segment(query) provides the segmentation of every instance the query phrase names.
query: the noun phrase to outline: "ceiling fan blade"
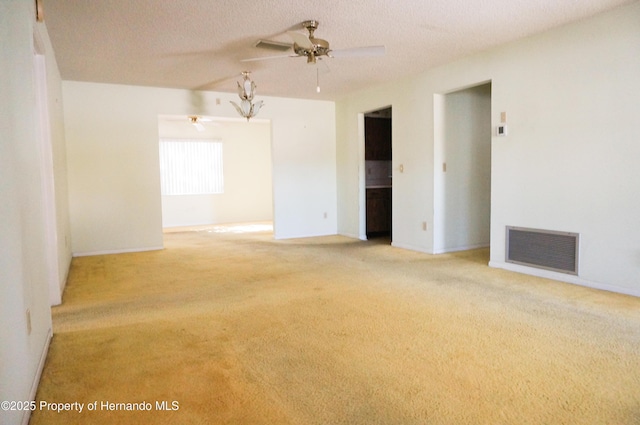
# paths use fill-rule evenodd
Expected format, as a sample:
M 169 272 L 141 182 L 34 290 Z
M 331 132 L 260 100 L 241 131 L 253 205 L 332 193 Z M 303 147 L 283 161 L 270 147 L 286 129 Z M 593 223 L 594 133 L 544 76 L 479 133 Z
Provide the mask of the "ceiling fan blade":
M 282 52 L 292 49 L 292 44 L 273 40 L 264 39 L 260 39 L 253 47 L 264 49 L 273 50 L 277 51 Z
M 345 49 L 331 50 L 328 55 L 335 58 L 344 57 L 362 57 L 381 56 L 385 54 L 385 46 L 368 46 L 366 47 L 362 47 Z
M 295 44 L 305 49 L 313 49 L 314 47 L 313 43 L 310 41 L 307 35 L 299 33 L 300 32 L 291 31 L 287 31 L 287 34 L 291 37 Z
M 271 56 L 257 57 L 253 58 L 241 59 L 240 62 L 248 62 L 264 60 L 278 59 L 283 58 L 292 57 L 296 57 L 299 55 L 277 55 L 275 56 Z

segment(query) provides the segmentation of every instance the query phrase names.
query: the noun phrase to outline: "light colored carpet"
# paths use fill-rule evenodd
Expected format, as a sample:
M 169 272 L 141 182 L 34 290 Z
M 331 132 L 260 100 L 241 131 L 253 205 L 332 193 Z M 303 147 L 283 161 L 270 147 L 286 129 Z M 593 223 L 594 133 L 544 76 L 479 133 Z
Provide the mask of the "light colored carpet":
M 84 402 L 84 412 L 56 412 L 39 409 L 33 412 L 31 424 L 492 424 L 640 424 L 640 299 L 488 268 L 487 249 L 435 256 L 335 236 L 274 242 L 271 232 L 236 233 L 220 228 L 167 233 L 163 251 L 74 258 L 63 304 L 53 309 L 54 336 L 37 395 L 38 402 Z M 114 411 L 102 407 L 104 403 L 151 403 L 151 411 Z M 177 402 L 178 411 L 157 411 L 155 402 Z M 87 411 L 87 403 L 98 402 L 96 411 Z

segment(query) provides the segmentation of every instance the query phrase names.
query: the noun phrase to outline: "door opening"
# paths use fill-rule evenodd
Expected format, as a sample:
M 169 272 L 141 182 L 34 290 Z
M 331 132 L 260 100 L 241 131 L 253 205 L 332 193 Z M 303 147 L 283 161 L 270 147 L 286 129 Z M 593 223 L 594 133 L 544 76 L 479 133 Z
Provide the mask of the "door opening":
M 159 130 L 162 219 L 163 229 L 182 227 L 205 226 L 234 223 L 260 223 L 273 225 L 273 204 L 271 142 L 271 120 L 253 119 L 249 122 L 240 118 L 230 118 L 198 116 L 197 125 L 186 115 L 159 115 L 158 120 Z
M 365 170 L 365 192 L 366 235 L 369 240 L 375 239 L 390 244 L 392 240 L 392 107 L 387 107 L 382 109 L 369 112 L 364 114 Z
M 436 133 L 434 173 L 435 192 L 434 203 L 434 253 L 450 252 L 490 246 L 491 186 L 491 82 L 435 97 L 436 99 Z
M 60 279 L 60 270 L 58 262 L 58 237 L 54 177 L 54 172 L 52 144 L 50 129 L 49 113 L 47 91 L 47 79 L 46 64 L 42 39 L 36 34 L 34 38 L 34 46 L 35 50 L 34 61 L 36 96 L 37 120 L 36 124 L 41 150 L 41 183 L 44 211 L 44 236 L 46 241 L 45 256 L 47 267 L 45 272 L 49 285 L 49 299 L 51 305 L 59 305 L 62 301 L 62 292 L 64 288 L 64 279 Z

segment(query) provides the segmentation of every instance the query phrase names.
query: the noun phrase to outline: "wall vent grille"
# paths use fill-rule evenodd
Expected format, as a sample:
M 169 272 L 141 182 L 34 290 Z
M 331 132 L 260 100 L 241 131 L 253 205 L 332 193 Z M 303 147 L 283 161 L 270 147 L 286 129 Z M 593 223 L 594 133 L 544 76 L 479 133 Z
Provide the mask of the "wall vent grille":
M 507 226 L 506 231 L 506 262 L 577 275 L 578 271 L 578 260 L 579 234 L 574 233 L 524 228 Z

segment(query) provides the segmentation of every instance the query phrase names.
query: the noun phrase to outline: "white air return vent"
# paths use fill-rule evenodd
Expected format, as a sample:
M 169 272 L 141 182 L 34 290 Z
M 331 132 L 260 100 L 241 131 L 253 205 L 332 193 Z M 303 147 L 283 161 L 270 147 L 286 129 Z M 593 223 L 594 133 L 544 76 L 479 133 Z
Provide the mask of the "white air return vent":
M 507 226 L 506 231 L 506 262 L 571 274 L 578 275 L 578 260 L 579 234 L 574 233 L 524 228 Z

